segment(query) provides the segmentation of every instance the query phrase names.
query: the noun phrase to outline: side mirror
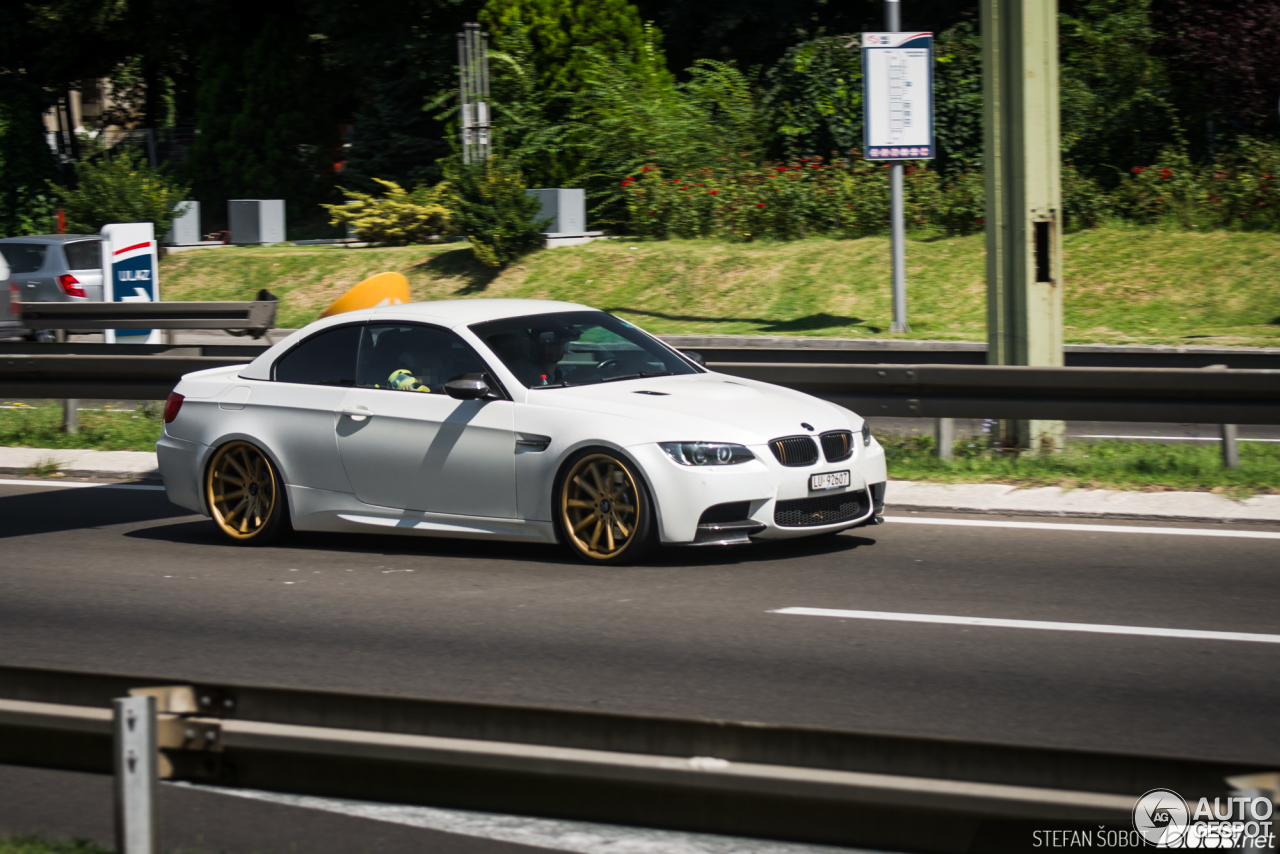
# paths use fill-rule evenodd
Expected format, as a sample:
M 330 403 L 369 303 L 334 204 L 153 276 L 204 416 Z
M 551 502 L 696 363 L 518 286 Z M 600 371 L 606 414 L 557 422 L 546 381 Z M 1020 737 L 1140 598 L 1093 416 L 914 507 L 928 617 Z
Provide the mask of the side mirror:
M 682 351 L 685 356 L 699 365 L 705 367 L 706 363 L 704 358 L 700 353 L 693 351 Z
M 452 398 L 462 400 L 472 400 L 484 398 L 490 393 L 490 389 L 481 374 L 470 374 L 448 381 L 445 385 L 445 392 Z

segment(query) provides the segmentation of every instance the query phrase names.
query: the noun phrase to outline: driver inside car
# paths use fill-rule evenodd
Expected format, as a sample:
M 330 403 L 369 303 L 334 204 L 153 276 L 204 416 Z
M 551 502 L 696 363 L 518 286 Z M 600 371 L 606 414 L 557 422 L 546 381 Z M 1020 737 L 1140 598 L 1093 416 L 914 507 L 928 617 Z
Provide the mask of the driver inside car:
M 567 380 L 559 364 L 565 357 L 569 342 L 577 338 L 571 329 L 558 328 L 549 330 L 534 331 L 532 335 L 531 355 L 538 368 L 536 385 L 553 385 Z

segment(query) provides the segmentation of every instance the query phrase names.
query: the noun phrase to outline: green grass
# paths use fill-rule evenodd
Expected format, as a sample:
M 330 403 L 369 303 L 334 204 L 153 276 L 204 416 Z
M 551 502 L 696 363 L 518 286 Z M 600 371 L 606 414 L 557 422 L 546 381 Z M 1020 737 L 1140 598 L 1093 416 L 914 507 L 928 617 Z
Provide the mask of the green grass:
M 0 854 L 111 854 L 113 849 L 102 848 L 86 840 L 58 841 L 51 842 L 32 836 L 19 835 L 7 838 L 0 837 Z
M 259 288 L 268 288 L 283 299 L 278 324 L 294 328 L 310 321 L 351 286 L 377 272 L 401 271 L 409 278 L 414 299 L 517 297 L 567 299 L 609 309 L 655 333 L 930 339 L 983 341 L 986 335 L 985 240 L 977 236 L 908 241 L 909 335 L 890 335 L 889 247 L 886 237 L 851 240 L 814 239 L 787 243 L 730 244 L 713 241 L 608 241 L 538 252 L 500 273 L 479 266 L 463 244 L 385 248 L 282 247 L 199 250 L 171 255 L 161 263 L 164 298 L 199 300 L 251 299 Z M 1065 339 L 1070 343 L 1280 345 L 1280 234 L 1184 231 L 1116 224 L 1065 237 Z
M 1240 443 L 1240 468 L 1224 469 L 1219 445 L 1116 441 L 1070 443 L 1065 451 L 1056 455 L 1016 454 L 988 449 L 979 441 L 959 440 L 954 447 L 954 460 L 943 461 L 934 456 L 932 436 L 879 436 L 886 450 L 889 477 L 899 480 L 952 483 L 1000 483 L 1026 487 L 1050 486 L 1153 491 L 1209 491 L 1239 498 L 1260 493 L 1280 494 L 1280 446 L 1268 443 Z
M 16 409 L 0 409 L 0 446 L 58 449 L 130 450 L 153 451 L 161 430 L 161 418 L 153 405 L 115 412 L 79 411 L 79 433 L 69 434 L 62 430 L 63 411 L 60 403 L 44 403 L 36 406 L 21 405 Z M 57 466 L 52 459 L 48 464 L 38 465 L 32 469 L 50 469 L 32 473 L 46 475 L 56 471 Z M 4 400 L 6 406 L 18 405 Z

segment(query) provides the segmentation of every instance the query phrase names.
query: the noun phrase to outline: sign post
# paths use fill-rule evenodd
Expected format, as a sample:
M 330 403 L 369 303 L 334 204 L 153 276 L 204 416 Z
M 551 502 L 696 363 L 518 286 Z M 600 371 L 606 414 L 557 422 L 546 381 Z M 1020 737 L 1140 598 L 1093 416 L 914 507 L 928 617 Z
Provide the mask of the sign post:
M 160 300 L 158 277 L 158 253 L 153 223 L 136 223 L 109 224 L 102 227 L 102 266 L 104 277 L 104 302 L 156 302 Z M 105 330 L 104 335 L 105 343 L 134 343 L 161 344 L 161 330 L 130 329 L 126 330 Z
M 899 32 L 899 0 L 889 0 L 886 4 L 886 24 L 889 32 L 863 34 L 863 56 L 865 129 L 864 152 L 867 160 L 891 162 L 890 191 L 893 309 L 892 332 L 909 332 L 906 303 L 903 161 L 933 159 L 934 153 L 932 71 L 932 34 L 927 32 Z
M 984 167 L 986 187 L 985 220 L 987 258 L 989 363 L 1001 365 L 1063 366 L 1063 334 L 1059 110 L 1058 17 L 1056 0 L 981 0 L 984 80 Z M 1006 447 L 1042 451 L 1060 450 L 1064 440 L 1064 423 L 1046 420 L 1011 420 L 1002 422 L 1002 442 Z

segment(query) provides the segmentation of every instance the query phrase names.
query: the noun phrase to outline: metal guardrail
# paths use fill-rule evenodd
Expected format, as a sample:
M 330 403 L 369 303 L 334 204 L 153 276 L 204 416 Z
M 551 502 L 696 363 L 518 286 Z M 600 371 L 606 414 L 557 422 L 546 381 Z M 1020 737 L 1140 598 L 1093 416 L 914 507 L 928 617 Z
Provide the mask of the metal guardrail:
M 23 325 L 31 330 L 182 329 L 211 329 L 244 330 L 258 338 L 274 325 L 278 306 L 278 300 L 264 298 L 252 301 L 222 302 L 31 302 L 17 304 Z
M 1218 424 L 1280 424 L 1280 371 L 1119 368 L 1047 368 L 1014 366 L 770 364 L 708 361 L 708 368 L 724 373 L 774 383 L 830 400 L 867 416 L 1088 420 L 1092 421 L 1187 422 Z
M 0 356 L 0 396 L 8 398 L 47 398 L 149 400 L 164 400 L 182 376 L 191 372 L 210 368 L 247 364 L 252 357 L 220 357 L 189 355 L 16 355 Z
M 451 807 L 791 840 L 921 851 L 982 850 L 975 840 L 1002 823 L 1031 822 L 1050 827 L 1105 823 L 1127 828 L 1136 798 L 1152 788 L 1171 788 L 1186 797 L 1222 797 L 1235 785 L 1226 779 L 1268 773 L 1264 766 L 1189 758 L 1130 755 L 792 727 L 362 695 L 250 685 L 196 684 L 162 678 L 0 667 L 0 762 L 102 773 L 112 773 L 112 698 L 142 694 L 156 697 L 161 774 L 171 779 L 314 795 Z
M 727 374 L 770 382 L 830 400 L 865 415 L 940 418 L 1007 418 L 1227 424 L 1280 424 L 1280 370 L 1223 370 L 923 365 L 913 366 L 708 362 L 708 368 Z M 252 355 L 195 355 L 188 349 L 141 355 L 22 354 L 0 356 L 0 397 L 162 400 L 184 374 L 206 368 L 247 364 Z

